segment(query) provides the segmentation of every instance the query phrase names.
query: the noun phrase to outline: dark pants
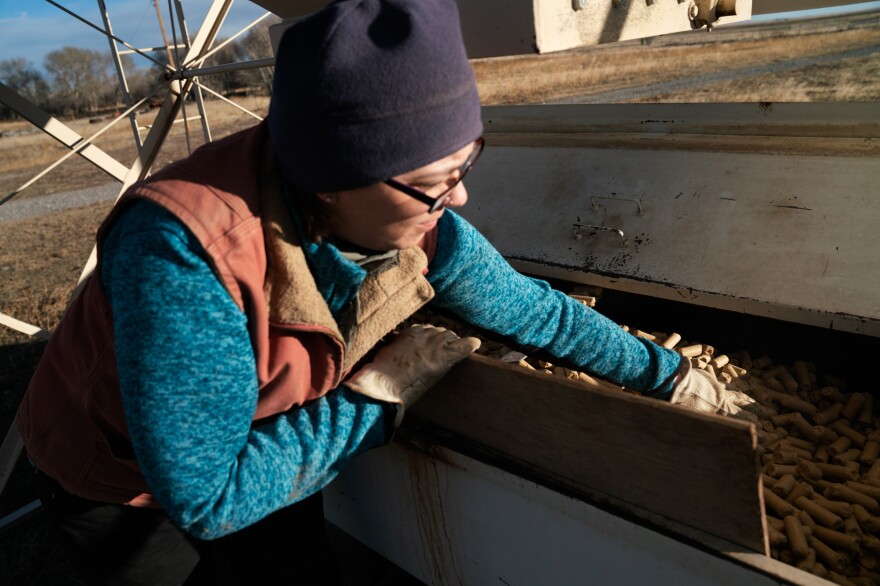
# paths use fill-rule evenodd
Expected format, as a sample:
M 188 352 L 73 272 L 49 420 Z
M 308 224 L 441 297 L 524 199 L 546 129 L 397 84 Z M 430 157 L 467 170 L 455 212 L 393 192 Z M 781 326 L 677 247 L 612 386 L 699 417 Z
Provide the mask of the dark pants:
M 179 530 L 162 510 L 103 503 L 83 499 L 67 493 L 53 480 L 38 471 L 37 484 L 41 500 L 65 550 L 75 567 L 90 584 L 135 585 L 153 586 L 183 584 L 189 585 L 282 584 L 337 584 L 339 574 L 329 546 L 320 493 L 275 513 L 255 524 L 231 535 L 212 541 L 197 541 Z

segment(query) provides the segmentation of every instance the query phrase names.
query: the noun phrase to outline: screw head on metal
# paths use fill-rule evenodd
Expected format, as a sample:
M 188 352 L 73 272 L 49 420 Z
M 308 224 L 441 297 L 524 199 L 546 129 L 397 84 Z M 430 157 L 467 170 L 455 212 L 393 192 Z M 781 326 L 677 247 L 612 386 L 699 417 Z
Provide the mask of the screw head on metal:
M 689 6 L 688 9 L 688 16 L 690 20 L 694 20 L 699 14 L 699 8 L 696 4 L 692 2 Z

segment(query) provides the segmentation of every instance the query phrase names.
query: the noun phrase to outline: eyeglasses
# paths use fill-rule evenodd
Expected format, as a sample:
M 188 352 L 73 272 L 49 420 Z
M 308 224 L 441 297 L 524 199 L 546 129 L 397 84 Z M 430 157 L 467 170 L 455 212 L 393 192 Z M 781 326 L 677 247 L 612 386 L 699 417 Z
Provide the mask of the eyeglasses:
M 437 212 L 448 204 L 448 195 L 464 178 L 479 158 L 485 146 L 485 140 L 481 137 L 475 141 L 473 150 L 464 162 L 458 169 L 455 175 L 431 188 L 426 192 L 393 179 L 387 179 L 384 183 L 408 195 L 429 206 L 429 213 Z M 435 196 L 429 193 L 436 190 L 440 191 Z

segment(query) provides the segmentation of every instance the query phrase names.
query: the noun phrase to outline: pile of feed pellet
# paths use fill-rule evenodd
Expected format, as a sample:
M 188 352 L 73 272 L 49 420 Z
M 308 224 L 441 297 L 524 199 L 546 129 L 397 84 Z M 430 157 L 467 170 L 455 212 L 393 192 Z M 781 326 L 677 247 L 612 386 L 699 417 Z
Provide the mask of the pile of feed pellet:
M 873 396 L 868 392 L 856 392 L 840 379 L 818 373 L 810 362 L 798 361 L 791 364 L 775 364 L 767 355 L 754 358 L 746 350 L 722 355 L 710 345 L 683 340 L 679 334 L 650 333 L 621 326 L 634 335 L 644 337 L 688 357 L 693 367 L 709 371 L 719 380 L 757 400 L 752 412 L 756 414 L 765 506 L 772 557 L 839 584 L 863 586 L 880 584 L 880 420 L 875 416 Z M 482 335 L 460 323 L 438 315 L 422 314 L 419 321 L 449 328 L 459 334 L 479 337 L 483 343 L 478 353 L 552 375 L 589 382 L 594 380 L 590 375 L 527 356 Z M 583 304 L 595 306 L 593 297 L 577 296 Z

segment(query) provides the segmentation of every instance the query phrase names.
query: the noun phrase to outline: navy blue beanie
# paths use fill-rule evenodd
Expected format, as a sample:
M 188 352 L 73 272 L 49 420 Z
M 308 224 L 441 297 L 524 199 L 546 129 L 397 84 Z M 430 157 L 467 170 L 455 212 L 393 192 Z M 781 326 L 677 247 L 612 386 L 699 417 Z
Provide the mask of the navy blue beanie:
M 461 35 L 459 17 L 455 0 L 340 0 L 290 27 L 284 34 L 277 54 L 273 91 L 268 118 L 269 135 L 284 177 L 298 188 L 314 192 L 329 192 L 363 187 L 418 168 L 457 152 L 482 134 L 479 97 L 472 68 L 468 62 Z

